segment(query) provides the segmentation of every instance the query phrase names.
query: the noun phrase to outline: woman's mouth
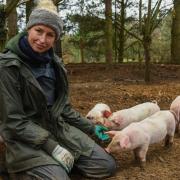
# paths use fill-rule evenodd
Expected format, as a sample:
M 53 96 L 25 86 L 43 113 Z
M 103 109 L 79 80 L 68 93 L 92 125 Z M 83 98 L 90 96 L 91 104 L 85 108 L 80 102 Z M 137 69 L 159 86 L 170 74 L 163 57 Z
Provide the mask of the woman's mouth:
M 37 45 L 36 43 L 36 47 L 39 49 L 44 49 L 45 47 L 41 45 Z

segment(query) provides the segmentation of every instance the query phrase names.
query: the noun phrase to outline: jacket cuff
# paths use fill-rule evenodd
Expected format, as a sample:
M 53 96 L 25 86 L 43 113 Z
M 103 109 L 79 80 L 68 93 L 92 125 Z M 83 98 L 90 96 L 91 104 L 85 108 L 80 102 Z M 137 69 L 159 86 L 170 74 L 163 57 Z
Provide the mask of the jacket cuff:
M 92 125 L 91 130 L 90 128 L 89 134 L 92 135 L 95 133 L 95 125 Z
M 58 142 L 54 141 L 54 140 L 49 138 L 42 146 L 42 149 L 46 151 L 47 153 L 51 155 L 53 151 L 58 144 Z

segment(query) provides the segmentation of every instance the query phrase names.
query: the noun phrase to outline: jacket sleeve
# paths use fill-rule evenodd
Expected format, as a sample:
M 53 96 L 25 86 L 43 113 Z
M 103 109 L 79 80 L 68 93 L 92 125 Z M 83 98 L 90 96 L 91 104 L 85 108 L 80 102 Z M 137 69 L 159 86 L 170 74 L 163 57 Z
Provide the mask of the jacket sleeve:
M 64 119 L 64 121 L 77 128 L 85 132 L 85 133 L 89 133 L 90 134 L 94 133 L 94 124 L 86 118 L 82 117 L 79 112 L 78 112 L 74 109 L 72 107 L 68 99 L 67 99 L 61 115 Z M 59 62 L 61 67 L 63 71 L 65 76 L 64 78 L 67 78 L 66 74 L 67 72 L 67 70 L 66 70 L 62 61 L 62 60 L 57 57 L 55 58 L 60 59 L 56 62 Z
M 67 122 L 71 125 L 76 127 L 85 132 L 91 134 L 94 132 L 94 125 L 91 121 L 84 117 L 82 117 L 80 113 L 73 109 L 69 101 L 67 101 L 65 105 L 63 110 L 62 115 L 66 122 Z
M 18 80 L 18 74 L 19 74 L 16 69 L 16 67 L 11 67 L 9 68 L 0 68 L 0 118 L 2 121 L 2 129 L 1 131 L 2 135 L 5 140 L 15 140 L 22 141 L 28 144 L 34 148 L 40 148 L 43 144 L 47 142 L 50 134 L 49 132 L 41 127 L 37 124 L 33 123 L 33 119 L 27 117 L 24 111 L 24 109 L 20 92 L 20 84 Z

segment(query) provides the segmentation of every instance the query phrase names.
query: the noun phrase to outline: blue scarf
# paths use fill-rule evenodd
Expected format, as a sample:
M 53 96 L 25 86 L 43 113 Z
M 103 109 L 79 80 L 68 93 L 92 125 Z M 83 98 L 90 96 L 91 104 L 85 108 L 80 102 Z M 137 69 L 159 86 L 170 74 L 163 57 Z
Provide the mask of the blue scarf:
M 40 53 L 35 52 L 30 45 L 28 41 L 27 36 L 22 36 L 19 42 L 19 46 L 22 52 L 26 55 L 26 59 L 22 58 L 26 61 L 26 63 L 33 65 L 47 64 L 48 63 L 51 61 L 53 54 L 53 52 L 52 47 L 50 50 L 40 54 Z
M 48 51 L 40 54 L 34 51 L 31 47 L 27 39 L 27 36 L 23 36 L 20 40 L 19 42 L 19 46 L 22 52 L 24 53 L 25 57 L 22 58 L 30 67 L 35 77 L 44 91 L 44 93 L 47 99 L 47 104 L 48 106 L 52 106 L 54 104 L 55 98 L 55 88 L 56 78 L 54 69 L 51 60 L 53 56 L 53 50 L 51 49 Z

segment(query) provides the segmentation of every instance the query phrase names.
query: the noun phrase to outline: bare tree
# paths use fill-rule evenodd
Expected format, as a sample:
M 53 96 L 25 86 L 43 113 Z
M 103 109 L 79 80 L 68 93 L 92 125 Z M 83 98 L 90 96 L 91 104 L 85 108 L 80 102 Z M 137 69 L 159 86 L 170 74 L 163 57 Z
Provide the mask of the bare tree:
M 143 35 L 143 41 L 142 41 L 144 49 L 145 63 L 145 81 L 148 82 L 150 81 L 150 70 L 149 66 L 151 58 L 150 53 L 150 49 L 152 37 L 151 38 L 152 33 L 151 28 L 153 24 L 153 21 L 151 20 L 152 16 L 151 14 L 152 12 L 151 8 L 152 4 L 152 0 L 148 0 L 148 10 L 147 14 L 144 18 L 144 25 L 142 33 Z M 160 0 L 160 4 L 161 2 L 163 0 Z
M 142 25 L 142 0 L 139 0 L 139 30 L 141 33 Z M 141 59 L 141 49 L 142 45 L 140 41 L 138 41 L 138 59 L 141 64 L 142 57 Z
M 110 64 L 111 63 L 113 62 L 112 53 L 113 55 L 112 44 L 112 0 L 105 0 L 105 9 L 106 25 L 105 30 L 106 46 L 105 44 L 106 48 L 106 55 L 105 53 L 106 58 L 106 62 Z
M 145 82 L 149 82 L 150 80 L 150 64 L 151 58 L 150 51 L 152 40 L 152 35 L 154 31 L 158 26 L 161 21 L 166 14 L 165 12 L 160 14 L 160 8 L 162 1 L 163 0 L 158 0 L 154 6 L 153 8 L 152 5 L 152 0 L 148 0 L 147 12 L 142 19 L 143 20 L 139 20 L 140 23 L 139 28 L 141 28 L 139 32 L 140 32 L 139 34 L 135 33 L 132 32 L 126 29 L 125 30 L 127 33 L 137 39 L 142 45 L 144 49 L 145 67 L 145 74 L 144 76 Z M 141 7 L 138 8 L 141 9 Z M 141 0 L 140 3 L 142 2 Z
M 6 5 L 1 4 L 0 7 L 0 34 L 1 32 L 0 41 L 0 51 L 2 51 L 4 49 L 5 43 L 7 39 L 7 18 L 16 7 L 19 1 L 20 0 L 13 0 L 9 1 Z
M 13 8 L 7 19 L 8 33 L 8 39 L 12 38 L 15 34 L 16 35 L 18 30 L 17 29 L 17 13 L 16 8 Z M 11 0 L 7 0 L 7 4 L 11 3 Z
M 166 13 L 162 13 L 161 17 L 158 17 L 160 12 L 160 8 L 162 1 L 162 0 L 157 1 L 154 7 L 152 9 L 152 0 L 148 0 L 148 9 L 147 14 L 144 18 L 144 25 L 142 27 L 142 33 L 143 37 L 142 42 L 144 48 L 145 64 L 145 81 L 148 82 L 150 81 L 150 63 L 151 59 L 150 50 L 152 39 L 152 35 L 154 31 L 158 26 L 159 24 L 162 20 Z
M 121 63 L 123 62 L 124 51 L 125 37 L 124 31 L 125 21 L 125 12 L 127 1 L 125 3 L 125 0 L 121 0 L 120 2 L 121 6 L 121 10 L 120 13 L 121 11 L 120 18 L 120 23 L 121 27 L 120 25 L 119 36 L 119 40 L 118 55 L 118 62 Z
M 176 64 L 180 64 L 180 1 L 178 0 L 174 0 L 174 5 L 173 18 L 172 27 L 171 38 L 172 36 L 171 43 L 171 62 Z

